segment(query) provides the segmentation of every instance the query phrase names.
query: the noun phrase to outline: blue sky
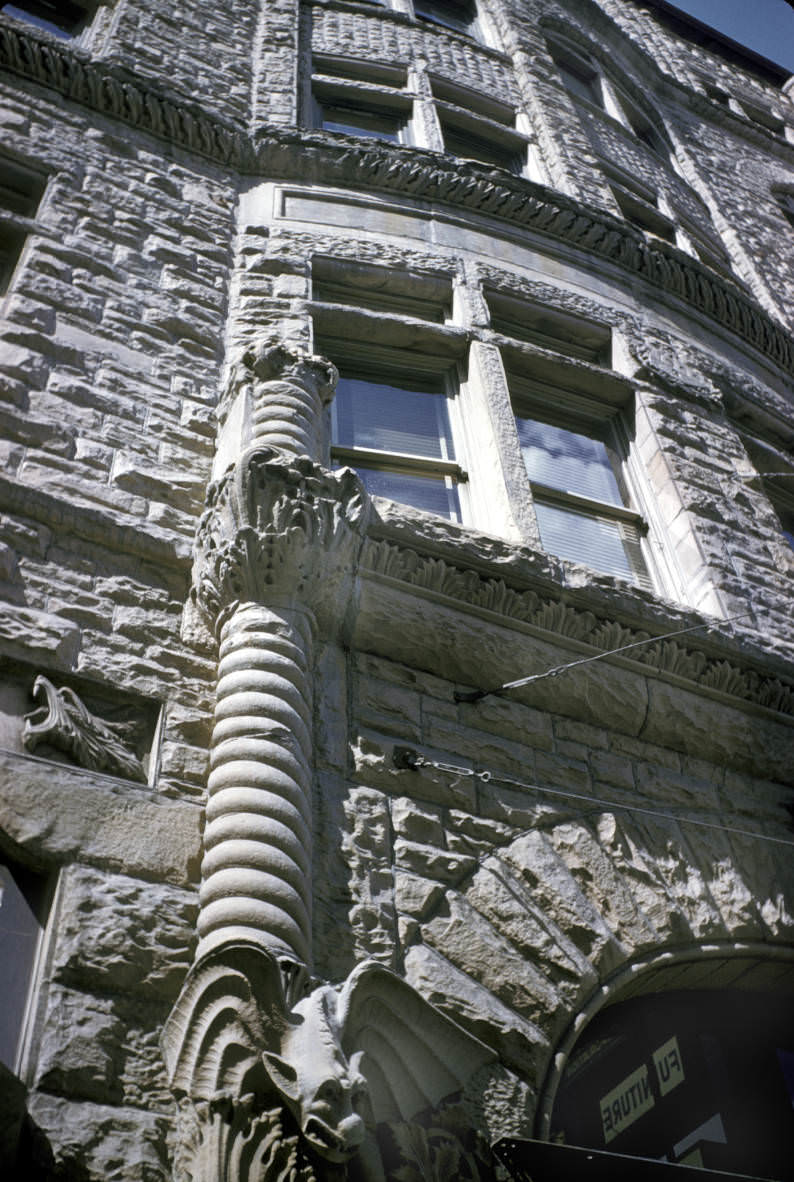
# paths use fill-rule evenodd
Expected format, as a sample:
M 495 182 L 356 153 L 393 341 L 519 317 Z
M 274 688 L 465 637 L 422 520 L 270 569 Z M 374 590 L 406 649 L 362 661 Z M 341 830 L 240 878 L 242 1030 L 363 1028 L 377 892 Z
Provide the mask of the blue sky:
M 794 8 L 785 0 L 668 0 L 675 6 L 779 64 L 789 68 L 794 74 Z

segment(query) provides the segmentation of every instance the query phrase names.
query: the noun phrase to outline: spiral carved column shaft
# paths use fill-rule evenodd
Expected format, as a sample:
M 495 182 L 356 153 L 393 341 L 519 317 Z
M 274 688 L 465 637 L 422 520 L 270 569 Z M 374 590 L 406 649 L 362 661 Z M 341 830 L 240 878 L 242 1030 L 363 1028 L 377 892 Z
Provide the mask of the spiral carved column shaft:
M 221 629 L 217 695 L 207 805 L 199 921 L 199 956 L 229 938 L 247 938 L 304 964 L 310 960 L 312 701 L 311 679 L 313 621 L 309 613 L 293 608 L 281 610 L 249 602 L 237 608 Z
M 294 351 L 280 345 L 273 346 L 264 343 L 244 354 L 243 363 L 252 379 L 251 432 L 252 443 L 272 446 L 284 454 L 309 457 L 317 461 L 323 452 L 323 409 L 333 395 L 338 376 L 335 368 L 327 359 Z

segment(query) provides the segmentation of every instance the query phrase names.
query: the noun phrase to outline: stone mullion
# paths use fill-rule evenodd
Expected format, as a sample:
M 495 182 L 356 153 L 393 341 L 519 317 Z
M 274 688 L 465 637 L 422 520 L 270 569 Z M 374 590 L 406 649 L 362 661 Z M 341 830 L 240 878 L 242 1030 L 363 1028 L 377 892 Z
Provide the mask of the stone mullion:
M 311 863 L 312 709 L 313 619 L 301 609 L 275 609 L 249 602 L 237 608 L 222 626 L 202 871 L 199 955 L 227 940 L 243 937 L 306 965 L 311 959 Z

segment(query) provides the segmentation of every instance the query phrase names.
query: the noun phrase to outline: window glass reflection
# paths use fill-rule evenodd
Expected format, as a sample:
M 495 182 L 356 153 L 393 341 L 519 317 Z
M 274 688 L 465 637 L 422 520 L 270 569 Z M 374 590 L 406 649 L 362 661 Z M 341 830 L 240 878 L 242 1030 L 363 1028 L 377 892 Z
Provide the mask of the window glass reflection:
M 606 445 L 603 441 L 567 429 L 528 419 L 517 418 L 517 427 L 525 465 L 530 479 L 562 491 L 573 493 L 615 505 L 623 505 L 623 499 L 612 466 Z

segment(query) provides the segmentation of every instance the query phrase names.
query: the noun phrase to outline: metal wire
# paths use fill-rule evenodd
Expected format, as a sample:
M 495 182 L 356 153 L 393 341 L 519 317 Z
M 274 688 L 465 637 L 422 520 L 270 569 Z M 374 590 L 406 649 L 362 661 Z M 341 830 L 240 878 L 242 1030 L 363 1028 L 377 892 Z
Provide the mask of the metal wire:
M 452 698 L 459 703 L 470 703 L 478 701 L 487 696 L 499 694 L 551 677 L 555 677 L 573 668 L 587 664 L 643 646 L 714 626 L 708 622 L 673 631 L 659 636 L 654 636 L 634 642 L 559 666 L 554 667 L 541 673 L 530 675 L 487 690 L 465 691 L 455 691 Z M 748 617 L 751 613 L 746 612 L 726 619 L 720 623 L 728 623 Z

